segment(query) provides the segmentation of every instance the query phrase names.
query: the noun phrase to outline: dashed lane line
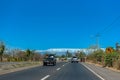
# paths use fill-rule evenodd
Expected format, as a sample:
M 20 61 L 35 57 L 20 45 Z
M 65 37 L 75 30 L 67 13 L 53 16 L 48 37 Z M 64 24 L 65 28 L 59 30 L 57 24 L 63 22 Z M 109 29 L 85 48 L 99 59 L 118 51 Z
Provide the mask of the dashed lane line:
M 50 78 L 50 75 L 46 75 L 46 76 L 39 80 L 46 80 L 49 76 Z M 58 71 L 62 68 L 58 68 L 56 70 Z M 64 67 L 67 63 L 63 65 Z
M 39 80 L 46 80 L 49 76 L 50 78 L 50 75 L 46 75 L 46 76 Z M 58 68 L 56 70 L 58 71 L 62 68 Z M 67 63 L 63 65 L 64 67 Z
M 62 68 L 58 68 L 56 69 L 57 71 L 61 69 Z
M 50 75 L 46 75 L 46 76 L 39 80 L 46 80 L 49 76 L 50 78 Z

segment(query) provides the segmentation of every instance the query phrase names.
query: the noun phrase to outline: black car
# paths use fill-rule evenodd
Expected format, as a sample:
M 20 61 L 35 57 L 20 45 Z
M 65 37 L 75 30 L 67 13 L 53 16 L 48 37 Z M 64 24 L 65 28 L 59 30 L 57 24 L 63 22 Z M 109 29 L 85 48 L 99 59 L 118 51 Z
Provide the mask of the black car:
M 54 58 L 47 58 L 43 60 L 43 66 L 51 65 L 55 66 L 56 64 L 56 59 Z

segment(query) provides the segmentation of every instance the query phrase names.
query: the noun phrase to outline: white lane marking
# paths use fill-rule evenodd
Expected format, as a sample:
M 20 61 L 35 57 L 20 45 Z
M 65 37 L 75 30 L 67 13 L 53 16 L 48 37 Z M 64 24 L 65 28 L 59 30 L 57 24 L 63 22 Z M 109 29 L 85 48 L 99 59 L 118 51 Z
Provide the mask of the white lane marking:
M 48 75 L 44 77 L 40 80 L 45 80 L 49 77 L 51 76 L 49 75 Z
M 60 70 L 62 68 L 57 68 L 57 70 Z
M 104 78 L 99 75 L 91 69 L 85 65 L 83 64 L 81 64 L 85 67 L 98 77 L 102 80 L 106 80 Z
M 69 63 L 65 63 L 64 66 L 68 64 Z

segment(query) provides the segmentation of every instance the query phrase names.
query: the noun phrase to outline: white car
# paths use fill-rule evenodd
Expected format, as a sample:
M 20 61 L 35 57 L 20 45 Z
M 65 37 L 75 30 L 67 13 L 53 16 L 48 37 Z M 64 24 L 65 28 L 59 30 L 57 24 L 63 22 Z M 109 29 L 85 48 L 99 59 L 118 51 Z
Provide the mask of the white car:
M 77 57 L 75 55 L 73 58 L 72 56 L 71 63 L 78 63 L 79 61 Z

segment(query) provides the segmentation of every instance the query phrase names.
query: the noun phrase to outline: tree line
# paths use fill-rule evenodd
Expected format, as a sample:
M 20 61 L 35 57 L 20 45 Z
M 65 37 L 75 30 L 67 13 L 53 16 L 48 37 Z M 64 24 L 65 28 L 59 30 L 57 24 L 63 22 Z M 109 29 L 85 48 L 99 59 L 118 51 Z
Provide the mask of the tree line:
M 53 54 L 49 52 L 47 52 L 43 54 L 39 53 L 41 52 L 36 52 L 36 50 L 32 50 L 28 49 L 24 50 L 18 49 L 14 49 L 6 48 L 6 47 L 5 43 L 0 41 L 0 62 L 6 62 L 4 61 L 8 62 L 12 62 L 27 61 L 42 61 L 45 57 L 47 54 Z M 67 60 L 67 58 L 72 58 L 70 57 L 77 56 L 78 58 L 82 58 L 86 56 L 87 55 L 83 52 L 79 51 L 75 53 L 74 54 L 67 50 L 65 54 L 59 55 L 57 53 L 56 58 L 58 58 L 60 61 L 62 59 Z
M 4 43 L 2 42 L 0 42 L 0 61 L 3 62 L 1 61 L 6 61 L 10 62 L 10 61 L 14 62 L 12 61 L 38 61 L 42 60 L 43 56 L 39 53 L 34 50 L 32 50 L 28 49 L 23 51 L 24 50 L 16 49 L 7 49 Z

